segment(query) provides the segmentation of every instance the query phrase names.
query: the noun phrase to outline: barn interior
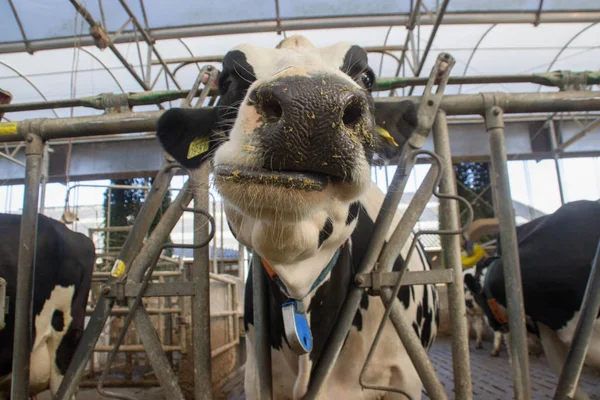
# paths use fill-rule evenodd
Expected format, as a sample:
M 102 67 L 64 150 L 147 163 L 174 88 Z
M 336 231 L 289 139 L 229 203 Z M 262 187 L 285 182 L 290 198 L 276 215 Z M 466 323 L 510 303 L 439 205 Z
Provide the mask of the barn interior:
M 371 169 L 372 180 L 385 192 L 402 168 L 409 166 L 397 207 L 408 215 L 404 232 L 418 232 L 433 269 L 429 277 L 405 277 L 402 284 L 437 283 L 442 307 L 439 340 L 430 353 L 430 367 L 437 379 L 424 378 L 424 398 L 558 398 L 561 387 L 521 328 L 511 329 L 518 356 L 509 364 L 506 350 L 498 359 L 489 359 L 492 331 L 487 329 L 485 351 L 458 337 L 469 329 L 455 309 L 463 299 L 460 234 L 481 245 L 490 255 L 496 250 L 498 233 L 514 234 L 515 227 L 553 212 L 566 202 L 600 199 L 600 4 L 595 0 L 507 0 L 499 3 L 470 0 L 386 0 L 375 2 L 302 0 L 193 2 L 188 0 L 47 0 L 43 2 L 10 0 L 0 4 L 0 213 L 49 215 L 95 241 L 96 261 L 87 311 L 90 351 L 77 353 L 57 398 L 66 399 L 79 386 L 78 399 L 101 397 L 94 389 L 121 393 L 121 398 L 174 399 L 244 398 L 242 384 L 245 358 L 244 289 L 253 252 L 236 242 L 225 217 L 223 202 L 206 169 L 189 173 L 165 160 L 165 153 L 155 138 L 156 121 L 165 110 L 175 107 L 213 107 L 219 96 L 211 89 L 225 52 L 242 43 L 274 48 L 283 38 L 300 33 L 319 47 L 346 40 L 364 48 L 377 79 L 373 94 L 376 102 L 393 102 L 408 98 L 423 108 L 428 99 L 436 104 L 425 133 L 410 146 L 439 155 L 438 161 L 423 156 L 398 167 L 403 160 L 383 161 Z M 600 400 L 600 373 L 584 367 L 578 383 Z M 129 289 L 112 274 L 121 259 L 138 286 Z M 464 203 L 432 194 L 437 183 L 442 194 L 463 197 Z M 132 303 L 146 282 L 148 286 L 139 306 Z M 522 299 L 515 289 L 514 300 L 522 311 Z M 319 387 L 310 388 L 308 398 L 313 398 Z M 51 398 L 47 391 L 38 398 Z

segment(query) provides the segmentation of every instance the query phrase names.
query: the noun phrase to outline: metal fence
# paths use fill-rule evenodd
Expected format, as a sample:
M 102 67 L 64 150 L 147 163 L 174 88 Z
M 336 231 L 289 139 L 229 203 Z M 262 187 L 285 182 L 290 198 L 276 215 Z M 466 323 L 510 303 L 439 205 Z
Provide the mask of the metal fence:
M 390 300 L 402 284 L 446 283 L 448 290 L 453 337 L 453 361 L 456 398 L 472 399 L 460 257 L 458 216 L 448 134 L 447 115 L 483 115 L 490 140 L 491 160 L 494 172 L 493 187 L 498 205 L 509 316 L 512 366 L 514 374 L 515 399 L 531 399 L 522 296 L 520 292 L 520 272 L 504 142 L 503 115 L 510 113 L 585 111 L 600 111 L 600 93 L 587 91 L 546 93 L 484 93 L 477 95 L 442 96 L 448 77 L 443 68 L 451 68 L 451 56 L 441 55 L 430 77 L 423 97 L 408 97 L 419 106 L 419 127 L 404 150 L 387 196 L 377 221 L 371 244 L 323 356 L 315 369 L 306 398 L 315 398 L 335 363 L 363 291 L 368 287 L 390 305 L 386 311 L 400 336 L 431 398 L 442 399 L 448 398 L 423 348 L 400 311 L 398 303 Z M 106 322 L 117 304 L 130 308 L 123 327 L 134 321 L 143 348 L 167 399 L 183 399 L 182 390 L 150 317 L 150 309 L 141 305 L 143 297 L 159 297 L 188 296 L 194 366 L 195 399 L 212 399 L 210 328 L 209 296 L 210 268 L 207 245 L 214 232 L 214 221 L 207 212 L 209 201 L 206 168 L 190 172 L 190 178 L 163 216 L 151 235 L 144 240 L 177 166 L 167 159 L 158 174 L 101 291 L 83 336 L 57 395 L 57 399 L 70 399 L 78 386 Z M 12 392 L 12 399 L 26 399 L 29 370 L 30 307 L 32 295 L 33 260 L 41 165 L 45 141 L 52 139 L 152 131 L 162 111 L 133 113 L 109 113 L 100 116 L 57 119 L 35 119 L 0 125 L 0 142 L 26 141 L 26 188 L 20 237 Z M 393 272 L 386 266 L 397 257 L 397 250 L 410 238 L 414 224 L 432 193 L 441 199 L 440 225 L 444 235 L 443 245 L 447 269 L 419 275 L 409 272 Z M 175 282 L 152 282 L 152 272 L 164 246 L 165 240 L 184 211 L 194 212 L 194 245 L 172 245 L 194 249 L 194 259 L 189 267 L 189 279 Z M 392 213 L 385 211 L 396 209 L 409 173 L 418 156 L 425 156 L 432 160 L 432 168 L 402 218 L 387 246 L 383 247 L 385 234 L 390 228 Z M 271 398 L 270 351 L 264 335 L 266 311 L 260 302 L 262 287 L 254 275 L 257 369 L 260 378 L 261 398 Z M 420 150 L 432 127 L 436 154 Z M 239 325 L 232 321 L 232 340 L 223 346 L 234 346 Z M 561 379 L 561 385 L 571 387 L 577 373 Z M 189 93 L 186 104 L 190 105 L 198 90 L 199 80 Z M 399 102 L 398 98 L 378 98 L 376 102 Z M 583 362 L 581 356 L 569 358 L 575 364 Z M 594 316 L 585 308 L 581 315 Z M 187 208 L 193 197 L 195 208 Z M 373 272 L 376 260 L 381 267 Z M 236 319 L 229 314 L 217 317 Z M 438 84 L 438 92 L 432 92 L 434 84 Z M 577 336 L 574 342 L 580 342 L 583 336 Z M 209 94 L 204 89 L 201 99 Z M 112 348 L 109 358 L 117 351 Z

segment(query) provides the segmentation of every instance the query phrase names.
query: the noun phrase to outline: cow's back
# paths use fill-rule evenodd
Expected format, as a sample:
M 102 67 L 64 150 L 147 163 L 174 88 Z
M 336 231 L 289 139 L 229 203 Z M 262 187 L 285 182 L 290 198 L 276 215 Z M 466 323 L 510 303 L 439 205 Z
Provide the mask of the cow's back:
M 84 235 L 69 230 L 64 224 L 40 214 L 38 221 L 37 240 L 35 258 L 32 340 L 32 375 L 31 379 L 32 391 L 43 390 L 51 379 L 57 385 L 65 372 L 84 327 L 85 309 L 91 282 L 95 253 L 93 242 Z M 0 275 L 6 280 L 9 312 L 6 316 L 6 326 L 0 333 L 0 392 L 8 390 L 14 342 L 14 331 L 16 288 L 16 279 L 21 215 L 0 214 L 0 235 L 3 239 L 0 243 Z M 53 354 L 47 357 L 48 350 Z

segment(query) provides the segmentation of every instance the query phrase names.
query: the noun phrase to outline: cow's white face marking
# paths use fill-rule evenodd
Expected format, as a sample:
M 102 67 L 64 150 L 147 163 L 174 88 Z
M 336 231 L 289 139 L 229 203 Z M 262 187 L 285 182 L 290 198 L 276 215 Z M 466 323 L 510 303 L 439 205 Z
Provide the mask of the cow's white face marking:
M 356 222 L 346 225 L 350 204 L 361 196 L 370 186 L 370 166 L 362 147 L 358 145 L 353 153 L 354 166 L 347 171 L 349 179 L 338 182 L 331 182 L 323 191 L 307 191 L 253 183 L 216 179 L 215 184 L 225 200 L 225 208 L 228 219 L 238 240 L 245 245 L 258 251 L 278 274 L 292 296 L 301 298 L 307 294 L 312 284 L 340 246 L 346 241 L 356 226 Z M 266 161 L 257 129 L 266 122 L 252 99 L 252 93 L 285 77 L 324 76 L 318 83 L 326 87 L 333 77 L 346 83 L 348 87 L 363 90 L 353 79 L 340 70 L 351 45 L 346 42 L 323 48 L 315 48 L 305 39 L 297 37 L 287 41 L 280 49 L 267 49 L 249 45 L 240 45 L 233 50 L 242 52 L 256 79 L 250 86 L 239 108 L 237 117 L 229 134 L 229 140 L 219 147 L 214 156 L 214 167 L 233 166 L 241 171 L 261 169 Z M 331 234 L 324 243 L 319 243 L 319 235 L 328 219 L 333 227 Z M 307 114 L 308 119 L 316 117 Z M 237 68 L 245 68 L 238 63 Z

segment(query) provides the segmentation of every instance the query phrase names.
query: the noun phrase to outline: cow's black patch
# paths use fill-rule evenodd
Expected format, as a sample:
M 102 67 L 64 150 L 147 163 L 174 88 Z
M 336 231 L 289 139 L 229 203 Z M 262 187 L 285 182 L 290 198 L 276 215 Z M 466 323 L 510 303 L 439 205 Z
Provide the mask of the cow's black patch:
M 321 247 L 324 241 L 325 241 L 330 237 L 333 232 L 333 221 L 329 218 L 328 217 L 325 223 L 325 224 L 319 234 L 319 238 L 318 247 Z
M 224 56 L 222 63 L 223 68 L 219 76 L 219 89 L 220 97 L 217 105 L 218 125 L 217 129 L 222 130 L 228 133 L 231 129 L 236 118 L 239 108 L 239 104 L 244 98 L 249 87 L 256 79 L 254 69 L 248 62 L 245 54 L 237 49 L 229 52 Z
M 416 319 L 417 324 L 420 326 L 422 325 L 423 312 L 423 308 L 421 304 L 419 304 L 417 308 Z
M 415 291 L 413 286 L 411 284 L 410 288 L 410 292 L 412 301 L 415 301 Z
M 414 322 L 413 321 L 412 326 L 418 337 L 419 336 L 420 338 L 420 329 L 416 322 Z
M 346 54 L 342 65 L 340 69 L 352 78 L 357 80 L 365 89 L 371 90 L 374 82 L 375 82 L 375 76 L 372 70 L 368 65 L 368 59 L 366 51 L 359 46 L 353 45 L 355 46 L 350 47 Z
M 354 202 L 350 205 L 346 223 L 346 225 L 350 225 L 358 216 L 359 211 L 361 206 L 359 202 Z
M 55 310 L 52 316 L 51 321 L 51 325 L 56 332 L 62 332 L 64 328 L 64 314 L 63 312 L 59 310 Z
M 356 327 L 359 332 L 362 331 L 363 325 L 363 320 L 361 310 L 360 312 L 360 308 L 356 313 L 352 323 L 352 325 Z

